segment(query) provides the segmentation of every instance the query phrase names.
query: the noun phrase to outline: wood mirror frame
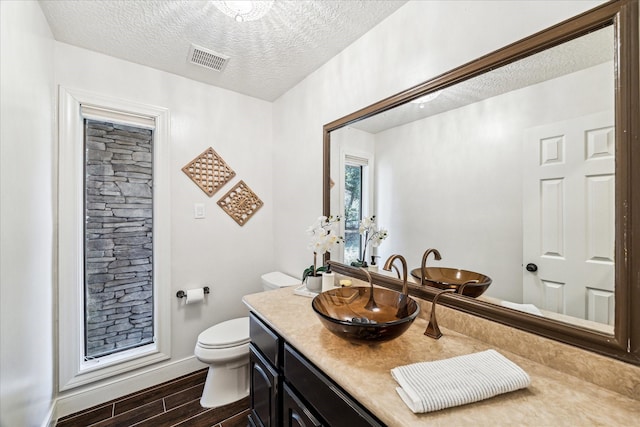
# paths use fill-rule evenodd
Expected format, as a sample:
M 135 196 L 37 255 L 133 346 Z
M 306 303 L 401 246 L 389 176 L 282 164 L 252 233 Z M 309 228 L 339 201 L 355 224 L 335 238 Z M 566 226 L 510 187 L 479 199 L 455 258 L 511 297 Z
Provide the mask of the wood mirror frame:
M 448 307 L 637 365 L 640 365 L 640 136 L 639 17 L 638 0 L 614 0 L 528 37 L 429 80 L 327 124 L 323 128 L 323 215 L 330 215 L 330 164 L 331 132 L 431 93 L 552 47 L 608 25 L 613 25 L 615 37 L 615 148 L 616 152 L 615 215 L 615 319 L 613 335 L 510 309 L 454 294 L 441 295 L 440 302 Z M 327 259 L 334 271 L 365 280 L 364 274 L 355 268 Z M 373 273 L 374 283 L 397 290 L 401 288 L 402 282 L 389 276 Z M 437 292 L 435 288 L 410 285 L 410 294 L 431 301 Z

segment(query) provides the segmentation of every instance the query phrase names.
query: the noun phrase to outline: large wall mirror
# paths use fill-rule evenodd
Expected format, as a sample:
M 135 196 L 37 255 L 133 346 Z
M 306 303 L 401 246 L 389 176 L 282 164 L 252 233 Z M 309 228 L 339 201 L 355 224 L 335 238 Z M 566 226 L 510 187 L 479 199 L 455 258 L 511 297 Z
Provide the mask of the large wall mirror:
M 638 100 L 638 2 L 622 0 L 609 3 L 324 126 L 324 213 L 345 215 L 351 208 L 367 216 L 375 213 L 377 223 L 389 231 L 389 236 L 380 247 L 368 251 L 384 260 L 392 254 L 404 254 L 411 269 L 419 267 L 424 249 L 437 247 L 443 260 L 429 260 L 430 265 L 465 269 L 489 276 L 493 281 L 481 297 L 446 296 L 447 305 L 634 363 L 640 363 L 640 278 L 637 233 L 631 224 L 640 224 L 640 166 Z M 350 243 L 345 253 L 331 255 L 334 268 L 349 274 L 354 251 Z M 343 222 L 343 232 L 348 242 L 361 244 L 353 225 Z M 411 286 L 415 295 L 429 297 L 433 291 L 417 285 Z M 382 274 L 375 275 L 381 284 L 397 284 Z

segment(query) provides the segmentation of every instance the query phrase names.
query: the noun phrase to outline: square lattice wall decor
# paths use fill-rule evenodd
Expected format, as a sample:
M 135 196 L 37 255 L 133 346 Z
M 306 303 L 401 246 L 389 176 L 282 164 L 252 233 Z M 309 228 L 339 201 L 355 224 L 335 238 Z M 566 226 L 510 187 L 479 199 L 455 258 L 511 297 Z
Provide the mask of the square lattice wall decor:
M 236 175 L 229 165 L 210 147 L 182 168 L 183 172 L 211 198 L 216 192 Z
M 217 202 L 220 207 L 242 227 L 263 205 L 263 202 L 242 180 L 237 184 Z

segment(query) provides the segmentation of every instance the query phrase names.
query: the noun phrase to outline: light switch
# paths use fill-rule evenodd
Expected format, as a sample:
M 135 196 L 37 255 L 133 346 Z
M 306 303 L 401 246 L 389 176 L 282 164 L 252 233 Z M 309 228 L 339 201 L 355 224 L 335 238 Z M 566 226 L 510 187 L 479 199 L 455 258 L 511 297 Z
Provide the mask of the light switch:
M 197 219 L 201 219 L 205 218 L 205 205 L 202 203 L 195 203 L 194 206 L 194 218 Z

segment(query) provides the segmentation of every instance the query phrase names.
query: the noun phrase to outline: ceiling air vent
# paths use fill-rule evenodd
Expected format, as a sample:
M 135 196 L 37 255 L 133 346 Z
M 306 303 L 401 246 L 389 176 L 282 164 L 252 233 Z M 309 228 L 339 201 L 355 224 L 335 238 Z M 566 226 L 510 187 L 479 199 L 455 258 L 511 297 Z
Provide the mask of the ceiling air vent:
M 230 58 L 226 56 L 201 47 L 196 45 L 192 44 L 189 51 L 188 62 L 210 69 L 220 72 L 222 72 Z

